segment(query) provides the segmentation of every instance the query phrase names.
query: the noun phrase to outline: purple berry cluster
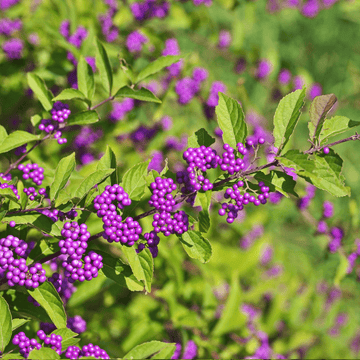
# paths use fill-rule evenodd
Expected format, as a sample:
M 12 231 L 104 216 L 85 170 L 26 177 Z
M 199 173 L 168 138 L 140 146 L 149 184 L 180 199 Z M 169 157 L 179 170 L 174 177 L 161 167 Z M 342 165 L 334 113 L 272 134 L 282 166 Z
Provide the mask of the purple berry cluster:
M 81 357 L 88 357 L 92 356 L 98 359 L 110 359 L 109 355 L 107 354 L 105 350 L 101 349 L 98 345 L 94 345 L 91 343 L 87 344 L 89 345 L 84 345 L 81 350 L 79 347 L 75 346 L 69 346 L 67 350 L 66 349 L 65 357 L 68 359 L 78 359 Z
M 172 55 L 180 55 L 180 49 L 177 41 L 176 38 L 170 38 L 165 41 L 165 47 L 162 53 L 163 56 Z M 170 78 L 171 77 L 175 77 L 179 76 L 180 73 L 183 66 L 183 61 L 182 59 L 177 62 L 173 64 L 166 68 L 168 69 Z
M 78 214 L 76 210 L 71 210 L 65 213 L 57 209 L 45 209 L 41 210 L 38 210 L 36 211 L 48 217 L 53 221 L 55 222 L 59 220 L 63 221 L 67 219 L 70 220 L 72 220 L 78 216 Z
M 119 101 L 115 101 L 112 103 L 113 109 L 110 114 L 109 119 L 110 121 L 115 122 L 119 121 L 124 119 L 125 115 L 129 112 L 135 107 L 135 103 L 134 99 L 128 98 L 126 98 L 120 102 Z
M 24 48 L 24 44 L 22 40 L 17 38 L 13 38 L 3 42 L 2 47 L 2 48 L 5 53 L 6 57 L 10 60 L 17 59 L 21 59 L 23 54 L 22 53 Z
M 30 163 L 25 165 L 21 164 L 18 165 L 17 169 L 23 172 L 22 178 L 25 180 L 31 179 L 36 185 L 40 186 L 44 177 L 43 172 L 44 174 L 44 169 L 41 167 L 36 163 Z
M 158 18 L 162 18 L 166 17 L 169 11 L 170 4 L 166 1 L 158 2 L 155 0 L 146 0 L 143 2 L 135 2 L 129 6 L 134 17 L 138 21 L 142 21 L 156 17 Z
M 204 82 L 208 76 L 208 72 L 202 68 L 195 68 L 193 72 L 192 78 L 186 77 L 177 81 L 175 87 L 175 91 L 178 96 L 178 102 L 181 104 L 185 104 L 189 103 L 200 90 L 202 82 Z
M 58 101 L 53 104 L 52 110 L 50 111 L 52 119 L 42 119 L 39 126 L 39 130 L 44 131 L 49 134 L 53 132 L 55 140 L 56 138 L 59 145 L 67 143 L 67 138 L 62 138 L 62 133 L 59 129 L 60 124 L 63 124 L 67 120 L 71 113 L 68 105 Z
M 80 334 L 86 331 L 86 322 L 81 316 L 77 315 L 74 317 L 69 317 L 67 321 L 67 328 L 79 334 Z M 41 322 L 40 325 L 40 329 L 47 334 L 48 334 L 55 330 L 56 326 L 54 324 Z
M 304 210 L 308 208 L 310 204 L 311 201 L 315 196 L 316 187 L 310 184 L 306 186 L 306 195 L 298 200 L 298 201 L 297 205 L 300 210 Z
M 157 177 L 154 182 L 150 183 L 150 188 L 152 192 L 152 196 L 151 196 L 149 201 L 149 205 L 154 207 L 157 211 L 165 211 L 169 212 L 173 211 L 173 207 L 175 206 L 175 199 L 171 193 L 176 190 L 177 186 L 171 178 L 165 178 Z
M 122 210 L 127 206 L 131 205 L 131 200 L 128 195 L 120 185 L 116 184 L 112 186 L 106 186 L 103 193 L 95 197 L 94 202 L 94 207 L 97 212 L 98 217 L 102 218 L 104 232 L 103 237 L 109 242 L 120 242 L 128 246 L 132 246 L 139 239 L 142 229 L 139 223 L 130 217 L 126 218 L 124 222 L 122 222 L 122 218 L 117 212 L 117 208 Z M 117 205 L 113 204 L 115 201 Z
M 246 191 L 241 195 L 241 188 L 245 185 L 243 181 L 239 181 L 230 188 L 227 189 L 224 195 L 224 199 L 230 199 L 228 203 L 223 203 L 222 207 L 219 211 L 219 215 L 223 216 L 227 214 L 227 218 L 226 220 L 229 224 L 234 222 L 238 215 L 238 212 L 244 209 L 244 207 L 250 203 L 252 203 L 256 206 L 267 203 L 267 199 L 269 196 L 269 188 L 265 186 L 263 182 L 259 182 L 260 194 L 256 194 L 252 195 Z
M 127 38 L 126 41 L 126 45 L 130 53 L 138 53 L 142 50 L 143 44 L 147 43 L 148 42 L 148 38 L 144 35 L 138 31 L 133 31 L 135 32 L 130 33 Z
M 61 345 L 62 340 L 62 336 L 61 335 L 51 334 L 50 336 L 46 336 L 45 332 L 41 330 L 39 330 L 38 332 L 37 330 L 37 335 L 41 341 L 42 340 L 44 343 L 44 345 L 49 345 L 49 347 L 55 351 L 60 355 L 61 353 L 62 343 Z
M 156 232 L 152 231 L 149 233 L 145 233 L 144 236 L 146 242 L 146 246 L 144 243 L 139 243 L 136 252 L 139 253 L 147 246 L 149 249 L 151 253 L 153 258 L 156 258 L 158 254 L 158 245 L 160 241 L 160 239 Z
M 360 255 L 360 239 L 357 239 L 356 242 L 357 247 L 356 251 L 350 254 L 347 259 L 348 259 L 348 264 L 347 274 L 349 274 L 352 272 L 355 265 L 355 263 L 357 259 Z
M 16 19 L 12 20 L 8 18 L 2 18 L 4 19 L 0 19 L 0 34 L 3 35 L 7 36 L 11 36 L 14 32 L 19 31 L 22 29 L 22 22 L 20 19 Z
M 118 37 L 119 33 L 119 29 L 115 25 L 113 21 L 113 15 L 114 17 L 116 10 L 117 12 L 117 4 L 115 1 L 114 4 L 110 5 L 110 7 L 107 13 L 102 15 L 99 15 L 99 19 L 101 26 L 103 35 L 104 35 L 107 42 L 111 42 L 115 41 Z
M 61 231 L 61 235 L 66 239 L 64 240 L 60 240 L 59 243 L 61 253 L 64 254 L 69 255 L 70 259 L 77 260 L 81 259 L 83 254 L 84 254 L 87 247 L 87 242 L 91 235 L 87 230 L 87 225 L 83 224 L 79 225 L 76 221 L 72 222 L 66 222 L 63 227 Z
M 182 356 L 180 358 L 182 347 L 180 343 L 177 343 L 176 345 L 176 349 L 171 359 L 195 359 L 197 355 L 197 347 L 196 343 L 192 340 L 189 340 L 186 344 L 184 351 Z
M 83 260 L 79 259 L 73 259 L 70 257 L 65 261 L 62 264 L 65 270 L 64 273 L 70 283 L 74 283 L 77 279 L 81 282 L 85 281 L 89 281 L 93 278 L 95 278 L 98 276 L 98 272 L 103 266 L 102 260 L 102 256 L 92 251 L 90 251 L 84 258 Z
M 30 339 L 26 336 L 24 332 L 19 332 L 19 333 L 15 335 L 12 341 L 13 344 L 19 346 L 19 352 L 23 357 L 27 358 L 30 352 L 35 349 L 39 350 L 42 346 L 35 338 Z
M 154 214 L 153 219 L 152 225 L 156 234 L 162 232 L 165 236 L 169 236 L 172 234 L 178 234 L 180 235 L 188 230 L 189 224 L 187 215 L 184 211 L 180 211 L 173 214 L 173 217 L 170 212 L 162 211 L 163 212 Z
M 24 188 L 23 192 L 28 196 L 31 201 L 34 201 L 35 199 L 38 195 L 42 196 L 47 197 L 46 190 L 45 188 L 40 188 L 37 193 L 34 187 L 29 187 L 31 188 Z

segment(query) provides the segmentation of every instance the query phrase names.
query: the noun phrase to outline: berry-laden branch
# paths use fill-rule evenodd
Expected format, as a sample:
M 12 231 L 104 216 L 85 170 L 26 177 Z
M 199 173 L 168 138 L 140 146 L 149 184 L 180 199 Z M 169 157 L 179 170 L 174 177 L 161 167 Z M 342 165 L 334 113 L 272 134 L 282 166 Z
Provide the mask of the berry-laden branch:
M 355 133 L 355 135 L 353 135 L 347 138 L 328 144 L 320 146 L 314 147 L 312 147 L 308 150 L 303 153 L 307 154 L 311 154 L 322 150 L 324 150 L 325 153 L 325 149 L 342 143 L 354 140 L 360 140 L 360 134 Z

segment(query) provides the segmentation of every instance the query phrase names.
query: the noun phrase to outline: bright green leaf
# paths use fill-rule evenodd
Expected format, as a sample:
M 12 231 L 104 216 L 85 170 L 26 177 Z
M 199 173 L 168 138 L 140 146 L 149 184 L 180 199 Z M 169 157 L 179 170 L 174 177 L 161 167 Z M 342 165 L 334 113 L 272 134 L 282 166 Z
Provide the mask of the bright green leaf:
M 0 296 L 0 315 L 1 313 L 0 320 L 0 351 L 3 352 L 5 348 L 10 341 L 12 334 L 12 318 L 9 306 L 5 299 L 4 298 Z
M 72 115 L 68 118 L 67 123 L 69 125 L 86 125 L 98 122 L 99 121 L 99 117 L 96 111 L 94 110 L 85 110 L 87 111 L 78 112 Z
M 143 101 L 150 102 L 161 103 L 161 100 L 154 95 L 151 91 L 145 88 L 142 88 L 138 90 L 131 89 L 130 87 L 126 86 L 121 88 L 120 88 L 115 95 L 115 97 L 125 97 Z
M 207 131 L 203 128 L 202 128 L 197 131 L 193 135 L 188 138 L 188 143 L 187 147 L 197 148 L 203 145 L 207 147 L 211 146 L 214 142 L 215 144 L 215 139 L 209 135 Z
M 91 67 L 87 62 L 84 57 L 85 56 L 81 56 L 77 66 L 77 72 L 78 88 L 80 92 L 84 94 L 87 99 L 91 100 L 93 97 L 95 92 L 95 88 L 94 75 Z
M 319 138 L 319 142 L 322 144 L 326 142 L 329 138 L 335 136 L 344 132 L 354 127 L 356 127 L 360 125 L 360 121 L 354 121 L 344 116 L 336 116 L 329 119 L 325 119 L 321 131 Z
M 6 130 L 1 124 L 0 127 L 0 146 L 2 143 L 8 135 Z
M 62 336 L 62 340 L 61 343 L 62 347 L 62 351 L 64 351 L 70 346 L 72 346 L 79 342 L 81 340 L 78 338 L 74 338 L 79 335 L 68 328 L 60 328 L 53 331 L 52 334 L 54 334 Z
M 271 192 L 277 191 L 284 195 L 284 196 L 289 197 L 288 194 L 292 194 L 298 197 L 297 193 L 294 190 L 296 183 L 291 176 L 283 172 L 277 171 L 272 170 L 269 174 L 265 174 L 261 171 L 255 173 L 254 177 L 258 182 L 262 181 L 266 184 L 264 185 L 269 187 Z
M 154 354 L 164 349 L 165 348 L 173 348 L 175 344 L 173 343 L 166 343 L 158 341 L 152 341 L 150 342 L 144 343 L 139 345 L 134 348 L 123 357 L 123 359 L 145 359 Z
M 15 318 L 13 319 L 12 320 L 12 331 L 13 331 L 20 327 L 31 320 L 27 319 Z
M 184 248 L 188 255 L 192 258 L 197 259 L 203 263 L 207 263 L 210 259 L 212 255 L 212 250 L 210 242 L 202 236 L 200 232 L 189 230 L 181 235 L 179 238 Z
M 137 164 L 131 168 L 124 174 L 121 185 L 128 194 L 131 200 L 140 200 L 145 191 L 146 183 L 146 178 L 148 171 L 147 171 L 150 160 Z
M 53 101 L 67 100 L 76 99 L 85 100 L 86 98 L 86 96 L 80 91 L 75 89 L 69 88 L 68 89 L 64 89 L 61 93 L 54 98 L 53 97 Z
M 109 59 L 106 51 L 102 43 L 97 39 L 96 42 L 96 50 L 97 48 L 96 57 L 96 65 L 99 70 L 100 74 L 101 82 L 104 86 L 110 95 L 111 94 L 112 84 L 113 82 L 112 71 Z
M 40 350 L 35 349 L 31 351 L 30 352 L 27 358 L 28 359 L 32 359 L 36 360 L 41 359 L 47 360 L 48 359 L 60 359 L 60 355 L 54 350 L 50 348 L 46 347 L 43 347 L 39 349 Z
M 245 117 L 241 105 L 237 101 L 231 98 L 220 92 L 219 93 L 219 102 L 215 109 L 219 126 L 223 132 L 223 141 L 228 144 L 235 149 L 237 148 L 236 143 L 243 143 L 247 135 L 247 128 L 246 124 L 244 120 Z
M 102 157 L 98 162 L 97 165 L 96 170 L 100 170 L 115 169 L 115 171 L 106 179 L 98 187 L 100 192 L 104 192 L 105 186 L 110 185 L 117 184 L 118 182 L 117 174 L 116 170 L 117 166 L 116 156 L 112 149 L 108 145 L 107 147 L 105 153 Z
M 28 84 L 31 89 L 37 97 L 40 102 L 45 110 L 49 111 L 52 109 L 53 103 L 52 101 L 53 95 L 49 89 L 46 86 L 45 82 L 37 75 L 31 72 L 27 73 L 27 78 Z
M 274 119 L 274 128 L 273 133 L 275 140 L 274 146 L 279 149 L 278 153 L 279 155 L 282 149 L 283 149 L 290 138 L 295 128 L 297 123 L 300 116 L 300 111 L 304 104 L 305 92 L 305 87 L 303 90 L 299 89 L 287 95 L 281 99 L 275 112 Z
M 0 146 L 0 154 L 3 153 L 7 152 L 27 143 L 41 139 L 40 138 L 40 136 L 31 134 L 25 131 L 15 131 L 6 137 Z

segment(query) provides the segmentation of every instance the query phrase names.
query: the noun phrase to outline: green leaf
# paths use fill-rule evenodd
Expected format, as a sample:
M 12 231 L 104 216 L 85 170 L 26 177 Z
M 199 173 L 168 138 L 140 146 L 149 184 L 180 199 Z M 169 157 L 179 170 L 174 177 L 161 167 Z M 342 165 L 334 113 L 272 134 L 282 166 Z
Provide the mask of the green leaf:
M 219 126 L 223 132 L 223 141 L 228 144 L 236 150 L 236 143 L 243 143 L 247 135 L 247 128 L 246 124 L 244 120 L 244 114 L 241 105 L 235 100 L 231 98 L 220 92 L 219 93 L 219 102 L 215 109 Z
M 100 170 L 115 169 L 115 171 L 108 178 L 103 181 L 101 185 L 100 184 L 98 188 L 100 192 L 104 192 L 105 186 L 110 185 L 117 184 L 118 182 L 117 174 L 116 170 L 117 166 L 116 156 L 112 149 L 108 145 L 105 152 L 105 153 L 99 161 L 98 161 L 97 165 L 96 170 Z
M 78 334 L 72 331 L 68 328 L 61 328 L 53 331 L 52 334 L 54 334 L 62 336 L 62 342 L 61 340 L 62 349 L 60 350 L 64 351 L 70 346 L 72 346 L 79 342 L 80 340 L 79 338 L 75 338 Z
M 145 88 L 142 88 L 138 90 L 131 89 L 130 87 L 126 86 L 121 88 L 120 88 L 115 95 L 115 97 L 125 97 L 143 101 L 150 102 L 161 103 L 161 100 L 154 95 L 151 91 Z
M 2 143 L 8 135 L 6 130 L 1 124 L 0 127 L 0 146 Z
M 329 119 L 325 119 L 319 138 L 320 145 L 321 144 L 326 143 L 327 140 L 331 137 L 335 136 L 344 132 L 354 127 L 360 126 L 360 122 L 351 120 L 348 118 L 344 116 L 336 116 Z
M 145 191 L 146 183 L 146 177 L 148 172 L 147 170 L 150 160 L 146 160 L 148 161 L 142 162 L 137 164 L 131 168 L 124 174 L 121 185 L 128 194 L 131 200 L 140 200 Z
M 17 184 L 17 190 L 20 197 L 20 204 L 22 209 L 25 209 L 28 200 L 28 196 L 23 192 L 24 188 L 24 185 L 22 181 L 20 179 Z
M 205 238 L 204 238 L 200 232 L 189 230 L 181 235 L 179 238 L 184 248 L 188 255 L 192 258 L 197 259 L 203 263 L 207 263 L 210 259 L 212 255 L 212 250 L 210 242 Z
M 277 108 L 275 112 L 274 119 L 274 128 L 273 133 L 275 140 L 274 146 L 278 149 L 278 154 L 280 154 L 282 149 L 284 148 L 293 132 L 300 116 L 300 111 L 304 104 L 305 92 L 305 88 L 294 91 L 281 99 Z
M 5 299 L 4 298 L 0 296 L 0 315 L 1 313 L 0 320 L 0 351 L 3 352 L 5 348 L 10 341 L 12 334 L 12 318 L 9 306 Z
M 151 285 L 153 274 L 153 260 L 152 256 L 150 252 L 147 248 L 141 251 L 138 255 L 133 247 L 129 247 L 122 245 L 121 249 L 125 255 L 128 261 L 133 273 L 137 280 L 144 282 L 146 291 L 150 293 L 151 291 Z
M 58 328 L 62 328 L 66 327 L 67 319 L 63 304 L 61 299 L 58 293 L 51 282 L 45 282 L 35 289 L 28 290 L 28 292 L 45 310 L 54 324 Z
M 230 292 L 226 302 L 224 310 L 223 310 L 220 318 L 213 329 L 212 334 L 214 336 L 220 336 L 238 329 L 241 329 L 245 324 L 246 319 L 245 315 L 240 312 L 239 306 L 242 302 L 241 289 L 239 285 L 238 276 L 234 275 L 231 284 L 230 288 Z
M 97 39 L 96 40 L 96 50 L 97 48 L 96 57 L 96 64 L 98 69 L 99 69 L 101 81 L 107 91 L 111 94 L 112 84 L 113 82 L 112 71 L 108 56 L 106 51 L 102 43 Z
M 166 343 L 158 341 L 153 341 L 145 343 L 139 345 L 134 348 L 123 357 L 123 359 L 145 359 L 154 354 L 166 348 L 172 348 L 176 345 L 173 343 Z
M 320 156 L 316 155 L 311 156 L 301 153 L 296 150 L 291 150 L 281 157 L 277 158 L 284 166 L 294 168 L 297 174 L 320 189 L 328 191 L 331 194 L 338 197 L 350 195 L 350 188 L 344 186 L 343 182 L 344 180 L 341 174 L 343 160 L 331 149 L 329 154 Z
M 81 56 L 77 66 L 77 73 L 78 87 L 80 92 L 84 94 L 87 99 L 91 100 L 93 97 L 95 92 L 95 88 L 94 75 L 91 67 L 87 62 L 84 57 L 85 56 Z
M 149 64 L 142 70 L 141 70 L 136 79 L 136 83 L 138 83 L 151 75 L 152 75 L 159 72 L 160 71 L 164 68 L 169 66 L 179 61 L 182 57 L 183 56 L 177 56 L 169 55 L 167 56 L 163 56 L 157 59 Z
M 271 192 L 277 191 L 284 195 L 284 196 L 289 197 L 288 194 L 292 194 L 298 197 L 297 193 L 294 190 L 296 183 L 291 176 L 283 172 L 277 171 L 272 170 L 270 173 L 265 175 L 262 171 L 257 171 L 254 177 L 258 182 L 262 181 L 266 184 L 264 185 L 269 187 Z
M 50 111 L 52 109 L 53 103 L 52 101 L 53 95 L 49 89 L 46 86 L 45 82 L 37 75 L 31 72 L 27 73 L 27 79 L 29 87 L 30 87 L 46 111 Z
M 31 320 L 27 319 L 15 318 L 13 319 L 12 320 L 12 331 L 13 331 L 20 327 Z
M 171 346 L 168 346 L 162 349 L 156 354 L 151 357 L 151 359 L 171 359 L 176 349 L 176 344 L 172 343 L 174 344 L 168 344 Z
M 3 188 L 1 189 L 0 190 L 0 197 L 8 198 L 9 199 L 17 203 L 19 203 L 19 201 L 11 188 Z
M 33 116 L 31 116 L 30 120 L 32 125 L 35 127 L 37 127 L 40 123 L 42 119 L 42 116 L 41 116 L 37 114 Z
M 78 188 L 75 192 L 73 196 L 79 199 L 77 202 L 78 203 L 85 197 L 94 186 L 100 183 L 115 171 L 115 169 L 108 169 L 106 170 L 97 170 L 84 179 L 80 184 Z
M 108 278 L 112 280 L 119 285 L 123 287 L 129 288 L 132 291 L 143 291 L 144 287 L 143 283 L 141 281 L 137 280 L 132 271 L 130 266 L 122 262 L 121 259 L 117 259 L 106 253 L 98 250 L 95 251 L 103 257 L 103 261 L 104 267 L 98 271 Z M 130 288 L 129 287 L 129 283 L 131 283 Z
M 22 357 L 20 353 L 15 353 L 11 352 L 13 353 L 2 354 L 4 355 L 0 358 L 3 360 L 10 360 L 15 359 L 13 360 L 17 359 L 16 360 L 20 359 L 24 359 L 26 358 Z
M 31 214 L 27 213 L 20 213 L 15 215 L 10 215 L 4 218 L 2 221 L 6 221 L 8 223 L 11 221 L 15 221 L 16 224 L 27 224 L 31 227 L 34 227 L 44 232 L 54 236 L 60 236 L 61 232 L 59 227 L 57 223 L 54 223 L 51 219 L 46 216 L 39 213 L 35 213 Z
M 336 95 L 332 94 L 327 95 L 323 95 L 315 97 L 310 106 L 309 113 L 310 117 L 310 121 L 312 125 L 311 128 L 309 125 L 310 137 L 315 142 L 318 138 L 320 133 L 327 114 L 337 101 Z
M 210 228 L 211 224 L 211 222 L 209 212 L 208 210 L 203 210 L 199 212 L 199 229 L 201 233 L 207 233 Z
M 94 110 L 89 110 L 91 111 L 85 110 L 87 111 L 78 112 L 70 116 L 67 121 L 67 125 L 85 125 L 95 123 L 99 121 L 99 117 L 96 111 Z
M 28 359 L 35 359 L 33 360 L 42 359 L 60 359 L 60 355 L 54 350 L 50 348 L 46 347 L 43 347 L 39 349 L 40 350 L 35 349 L 30 352 L 27 358 Z
M 58 196 L 60 191 L 64 188 L 68 181 L 76 165 L 75 152 L 68 156 L 61 159 L 56 169 L 53 181 L 50 187 L 50 200 L 56 200 Z
M 60 190 L 55 201 L 55 207 L 59 207 L 60 205 L 65 204 L 70 200 L 71 200 L 71 196 L 63 189 L 64 190 Z
M 203 128 L 201 128 L 193 135 L 188 138 L 188 143 L 187 147 L 197 148 L 203 145 L 207 147 L 211 146 L 214 142 L 215 144 L 215 139 L 209 135 L 207 131 Z
M 334 285 L 337 287 L 341 286 L 340 285 L 341 280 L 347 275 L 347 270 L 349 266 L 349 262 L 347 258 L 344 253 L 340 252 L 339 251 L 340 261 L 340 262 L 337 268 L 336 273 L 334 280 Z
M 68 89 L 64 89 L 61 93 L 51 100 L 54 100 L 52 101 L 69 100 L 76 99 L 85 100 L 86 98 L 86 96 L 80 91 L 75 89 L 69 88 Z
M 40 136 L 31 134 L 25 131 L 15 131 L 6 137 L 0 146 L 0 154 L 3 153 L 7 152 L 27 143 L 41 139 L 40 138 Z

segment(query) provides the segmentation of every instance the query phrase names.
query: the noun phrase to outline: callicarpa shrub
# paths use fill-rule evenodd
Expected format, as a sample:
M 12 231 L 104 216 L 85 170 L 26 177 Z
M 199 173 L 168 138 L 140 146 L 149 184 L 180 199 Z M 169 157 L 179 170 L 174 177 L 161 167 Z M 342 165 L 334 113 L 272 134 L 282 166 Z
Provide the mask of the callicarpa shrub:
M 360 321 L 358 307 L 360 268 L 358 260 L 360 253 L 357 158 L 360 136 L 353 128 L 360 126 L 356 85 L 358 55 L 352 56 L 357 38 L 356 4 L 339 0 L 264 0 L 236 2 L 232 0 L 154 1 L 42 1 L 0 0 L 0 279 L 0 359 L 113 359 L 234 359 L 356 358 L 360 350 Z M 347 36 L 339 36 L 331 21 L 344 27 Z M 333 40 L 323 39 L 330 30 Z

